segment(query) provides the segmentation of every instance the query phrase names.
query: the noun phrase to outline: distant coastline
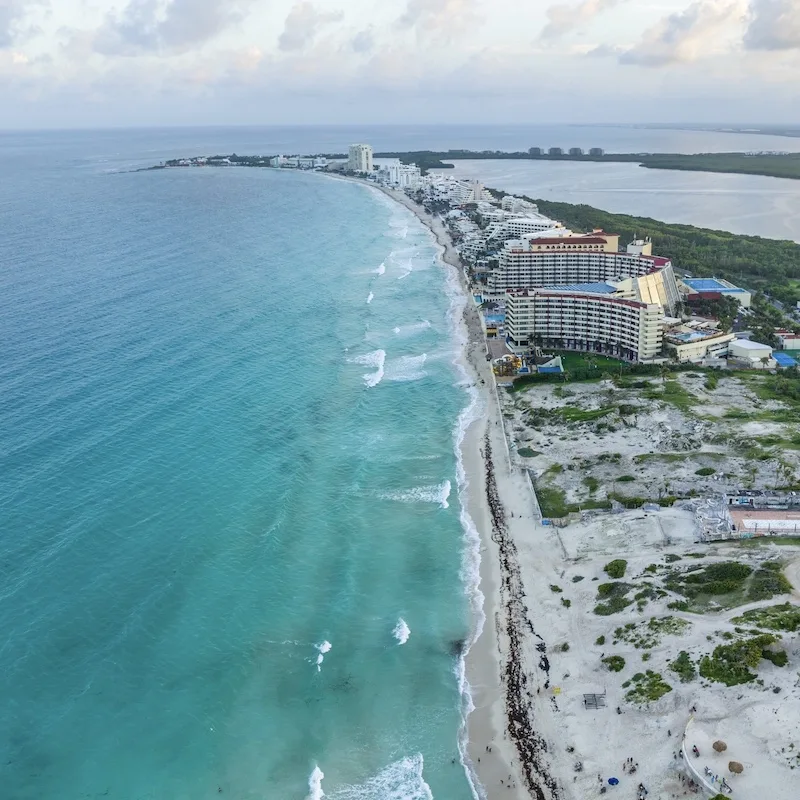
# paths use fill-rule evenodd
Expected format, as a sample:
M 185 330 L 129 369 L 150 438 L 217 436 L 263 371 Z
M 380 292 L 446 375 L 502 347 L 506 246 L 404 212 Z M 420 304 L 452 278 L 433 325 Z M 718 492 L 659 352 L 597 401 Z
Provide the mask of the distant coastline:
M 800 180 L 800 153 L 746 152 L 684 154 L 664 153 L 606 153 L 597 148 L 585 154 L 579 147 L 566 152 L 557 147 L 545 152 L 532 147 L 529 151 L 473 151 L 469 150 L 381 152 L 375 153 L 375 158 L 395 158 L 406 164 L 415 163 L 424 174 L 433 169 L 452 169 L 454 160 L 499 160 L 554 161 L 600 163 L 632 163 L 648 169 L 755 175 L 796 180 Z M 270 168 L 272 156 L 243 156 L 231 154 L 168 160 L 162 164 L 144 168 L 139 171 L 206 166 L 236 166 Z M 331 161 L 345 160 L 346 155 L 338 153 L 314 154 L 308 158 L 321 158 Z

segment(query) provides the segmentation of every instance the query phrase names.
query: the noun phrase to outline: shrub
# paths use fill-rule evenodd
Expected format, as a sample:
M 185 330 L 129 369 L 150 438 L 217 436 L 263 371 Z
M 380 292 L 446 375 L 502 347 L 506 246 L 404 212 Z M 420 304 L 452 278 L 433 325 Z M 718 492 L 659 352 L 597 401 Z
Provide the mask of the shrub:
M 767 563 L 757 570 L 748 589 L 748 600 L 755 601 L 769 599 L 776 595 L 790 593 L 793 587 L 780 571 L 780 564 Z
M 569 608 L 571 605 L 571 601 L 567 598 L 562 597 L 561 599 L 561 603 L 563 607 Z
M 699 476 L 709 476 L 715 474 L 716 470 L 711 467 L 706 467 L 695 470 L 695 474 Z
M 550 585 L 550 588 L 552 592 L 557 593 L 561 593 L 563 590 L 557 585 Z
M 601 635 L 596 639 L 595 644 L 599 646 L 601 646 L 605 644 L 606 639 L 604 635 Z
M 517 452 L 520 456 L 526 458 L 532 458 L 537 456 L 541 454 L 541 453 L 532 449 L 528 447 L 520 447 Z
M 580 575 L 576 575 L 572 577 L 572 581 L 573 583 L 577 583 L 583 580 L 584 580 L 584 576 Z
M 672 687 L 663 680 L 661 675 L 648 669 L 645 674 L 639 673 L 633 676 L 632 680 L 634 687 L 627 692 L 626 699 L 634 703 L 642 704 L 655 701 L 672 690 Z
M 756 669 L 767 647 L 777 641 L 777 637 L 771 634 L 763 634 L 731 644 L 717 646 L 711 656 L 704 656 L 700 662 L 699 673 L 703 677 L 732 686 L 750 682 L 756 678 L 756 674 L 749 670 Z
M 605 565 L 604 570 L 611 578 L 618 579 L 622 578 L 624 576 L 627 566 L 627 561 L 622 559 L 616 559 Z
M 625 660 L 622 656 L 616 655 L 611 655 L 600 660 L 604 663 L 611 672 L 619 672 L 623 670 L 625 666 Z
M 746 611 L 743 615 L 732 620 L 734 622 L 750 624 L 769 629 L 791 632 L 797 632 L 800 628 L 800 607 L 787 603 Z M 736 631 L 742 632 L 740 628 Z
M 782 667 L 786 666 L 788 663 L 788 654 L 783 650 L 774 651 L 766 649 L 762 651 L 762 657 L 767 660 L 771 661 L 775 666 Z
M 571 649 L 569 643 L 565 642 L 564 643 L 560 645 L 558 649 L 562 652 L 567 652 Z
M 644 663 L 645 662 L 649 661 L 651 657 L 651 653 L 649 652 L 644 652 L 641 659 Z
M 669 664 L 669 669 L 673 671 L 679 675 L 681 682 L 687 683 L 693 680 L 696 675 L 696 668 L 687 651 L 680 651 L 678 657 Z
M 689 611 L 690 607 L 688 602 L 684 601 L 674 601 L 667 604 L 667 608 L 671 610 L 685 611 Z
M 623 475 L 616 478 L 617 483 L 618 482 L 632 482 L 636 480 L 637 479 L 633 476 L 629 475 Z
M 682 560 L 680 555 L 670 553 L 665 556 L 665 563 L 673 563 Z
M 652 574 L 656 573 L 658 569 L 658 565 L 654 564 L 649 564 L 644 570 L 645 573 L 650 573 Z

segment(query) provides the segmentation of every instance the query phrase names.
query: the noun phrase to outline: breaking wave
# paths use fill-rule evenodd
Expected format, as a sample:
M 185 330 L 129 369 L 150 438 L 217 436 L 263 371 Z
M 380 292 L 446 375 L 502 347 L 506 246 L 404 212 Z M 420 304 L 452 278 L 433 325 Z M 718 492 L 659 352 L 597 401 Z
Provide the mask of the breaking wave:
M 445 480 L 441 484 L 430 486 L 425 486 L 415 487 L 411 489 L 388 492 L 381 495 L 383 499 L 399 502 L 416 503 L 433 503 L 438 505 L 442 508 L 449 508 L 448 498 L 451 492 L 451 484 L 449 480 Z
M 423 775 L 424 763 L 422 753 L 404 758 L 389 765 L 364 783 L 343 787 L 326 796 L 330 800 L 433 800 L 433 794 Z
M 364 355 L 356 357 L 350 360 L 353 363 L 375 368 L 375 372 L 364 374 L 363 378 L 366 386 L 371 388 L 378 385 L 384 377 L 385 370 L 384 368 L 386 357 L 385 351 L 379 349 Z
M 411 632 L 409 627 L 403 618 L 399 618 L 397 623 L 392 632 L 399 645 L 403 645 L 407 642 Z

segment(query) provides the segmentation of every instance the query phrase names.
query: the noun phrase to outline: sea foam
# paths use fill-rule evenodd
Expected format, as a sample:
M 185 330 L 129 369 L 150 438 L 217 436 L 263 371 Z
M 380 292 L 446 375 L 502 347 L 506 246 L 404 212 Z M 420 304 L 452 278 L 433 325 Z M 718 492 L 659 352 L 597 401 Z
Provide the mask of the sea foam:
M 374 293 L 370 291 L 367 298 L 366 303 L 369 304 L 371 303 L 374 297 Z
M 449 480 L 444 480 L 441 484 L 430 486 L 421 486 L 406 490 L 402 490 L 384 493 L 380 496 L 384 499 L 400 502 L 415 503 L 433 503 L 438 505 L 442 508 L 449 508 L 448 500 L 451 490 L 451 484 Z
M 426 353 L 416 356 L 404 356 L 389 362 L 386 367 L 386 376 L 388 380 L 396 382 L 414 381 L 425 377 L 427 374 L 423 367 L 428 357 Z
M 399 645 L 403 645 L 407 642 L 411 632 L 409 627 L 403 618 L 399 618 L 397 623 L 392 632 Z
M 321 666 L 324 660 L 324 655 L 330 651 L 332 647 L 331 643 L 326 640 L 321 643 L 315 645 L 315 648 L 319 651 L 316 660 L 317 670 L 321 672 Z
M 324 774 L 316 764 L 308 780 L 309 790 L 307 800 L 322 800 L 325 796 L 322 789 L 322 781 L 324 777 Z
M 387 766 L 376 775 L 362 784 L 345 786 L 326 796 L 330 800 L 433 800 L 433 794 L 423 775 L 424 760 L 421 753 L 414 756 L 404 758 Z
M 386 270 L 385 260 L 376 268 L 373 272 L 379 276 L 384 274 Z
M 385 351 L 379 349 L 363 355 L 355 357 L 350 363 L 354 363 L 375 368 L 375 372 L 371 373 L 366 373 L 363 377 L 365 385 L 370 388 L 378 385 L 384 377 L 384 368 L 386 357 Z

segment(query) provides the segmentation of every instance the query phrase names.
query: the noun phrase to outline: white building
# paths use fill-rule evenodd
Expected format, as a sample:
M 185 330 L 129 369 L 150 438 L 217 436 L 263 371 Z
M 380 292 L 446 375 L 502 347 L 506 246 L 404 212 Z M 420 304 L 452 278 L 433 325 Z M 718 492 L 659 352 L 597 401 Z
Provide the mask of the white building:
M 774 366 L 772 359 L 772 349 L 770 346 L 745 339 L 735 339 L 730 342 L 728 350 L 729 356 L 738 360 L 746 364 L 751 367 L 767 367 Z
M 528 216 L 517 216 L 498 221 L 489 225 L 486 232 L 488 240 L 502 242 L 512 239 L 519 239 L 529 234 L 551 232 L 555 237 L 557 229 L 565 230 L 560 223 L 538 214 L 532 214 Z
M 672 314 L 680 299 L 670 259 L 617 252 L 619 236 L 597 232 L 587 235 L 563 235 L 554 237 L 530 235 L 525 240 L 508 240 L 499 254 L 496 268 L 490 270 L 487 280 L 487 297 L 499 299 L 510 289 L 527 289 L 559 285 L 612 283 L 616 295 L 648 304 L 658 304 Z
M 419 168 L 414 164 L 402 164 L 399 159 L 393 159 L 380 166 L 379 176 L 390 185 L 402 189 L 415 189 L 419 186 L 421 174 Z
M 530 201 L 511 195 L 505 195 L 501 201 L 501 206 L 502 210 L 515 213 L 530 214 L 538 214 L 538 206 Z
M 521 353 L 536 347 L 595 352 L 632 361 L 649 360 L 660 356 L 663 339 L 663 310 L 661 306 L 623 298 L 588 287 L 575 286 L 574 289 L 565 288 L 510 291 L 506 296 L 506 326 L 508 347 Z
M 371 146 L 366 144 L 354 144 L 349 147 L 348 169 L 355 172 L 366 173 L 372 173 L 373 169 L 373 150 Z

